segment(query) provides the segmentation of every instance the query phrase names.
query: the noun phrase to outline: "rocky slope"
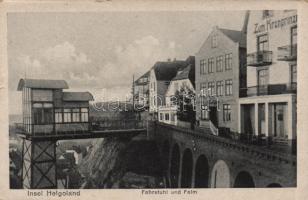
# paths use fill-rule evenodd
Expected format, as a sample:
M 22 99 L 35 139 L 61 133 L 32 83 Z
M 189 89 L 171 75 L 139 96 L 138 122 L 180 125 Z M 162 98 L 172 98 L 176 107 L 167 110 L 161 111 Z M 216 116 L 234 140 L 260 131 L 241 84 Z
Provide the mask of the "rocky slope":
M 105 139 L 99 139 L 94 142 L 92 150 L 88 154 L 82 161 L 79 166 L 79 170 L 85 177 L 85 183 L 83 184 L 83 188 L 155 188 L 164 187 L 163 171 L 161 167 L 161 161 L 158 150 L 154 142 L 149 141 L 142 139 L 130 139 L 109 138 Z

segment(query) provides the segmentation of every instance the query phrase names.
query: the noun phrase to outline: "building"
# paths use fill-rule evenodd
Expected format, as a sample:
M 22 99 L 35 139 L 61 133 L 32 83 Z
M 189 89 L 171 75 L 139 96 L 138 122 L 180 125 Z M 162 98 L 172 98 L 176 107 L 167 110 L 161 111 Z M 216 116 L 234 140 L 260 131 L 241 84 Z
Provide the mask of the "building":
M 148 71 L 136 80 L 135 79 L 133 87 L 134 97 L 134 105 L 136 105 L 136 108 L 144 109 L 148 109 L 149 107 L 149 81 L 150 71 Z
M 296 98 L 297 76 L 297 10 L 265 10 L 263 11 L 252 11 L 249 19 L 247 37 L 247 89 L 246 87 L 247 97 L 239 99 L 239 119 L 238 128 L 240 132 L 256 136 L 262 136 L 271 138 L 278 143 L 287 144 L 291 144 L 296 138 Z
M 177 70 L 177 75 L 173 78 L 165 94 L 165 105 L 159 106 L 158 113 L 159 118 L 157 119 L 161 122 L 163 122 L 169 124 L 178 125 L 177 111 L 178 109 L 177 101 L 176 97 L 176 93 L 182 89 L 189 90 L 191 90 L 195 95 L 195 68 L 194 57 L 191 57 L 191 63 L 189 63 L 185 68 Z M 192 97 L 192 101 L 194 101 L 194 98 Z
M 159 61 L 161 62 L 156 62 L 154 66 L 151 68 L 150 73 L 150 78 L 149 83 L 150 87 L 149 98 L 150 98 L 149 113 L 156 118 L 158 113 L 158 107 L 162 105 L 165 105 L 165 94 L 172 79 L 177 75 L 177 71 L 186 67 L 188 63 L 192 62 L 191 56 L 186 59 L 188 60 L 172 60 L 174 61 L 169 60 L 165 62 Z
M 68 89 L 68 84 L 63 80 L 54 80 L 32 79 L 20 79 L 17 90 L 22 91 L 23 115 L 23 127 L 26 134 L 35 135 L 40 135 L 44 134 L 47 135 L 60 134 L 68 132 L 81 132 L 89 130 L 88 115 L 89 117 L 89 101 L 93 100 L 93 96 L 88 92 L 64 92 L 63 89 Z
M 241 94 L 240 92 L 240 88 L 246 87 L 246 26 L 249 13 L 246 14 L 242 31 L 225 29 L 217 27 L 213 27 L 213 29 L 205 41 L 196 55 L 196 95 L 197 99 L 196 104 L 196 119 L 200 127 L 204 127 L 211 128 L 214 134 L 218 134 L 218 129 L 223 129 L 223 132 L 238 132 L 238 100 Z

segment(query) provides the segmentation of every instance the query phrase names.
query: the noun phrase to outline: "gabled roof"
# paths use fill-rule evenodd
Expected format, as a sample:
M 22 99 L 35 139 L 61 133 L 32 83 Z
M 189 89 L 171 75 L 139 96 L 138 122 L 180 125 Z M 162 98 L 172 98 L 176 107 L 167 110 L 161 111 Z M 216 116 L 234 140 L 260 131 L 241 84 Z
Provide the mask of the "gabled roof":
M 172 80 L 177 80 L 190 79 L 190 77 L 192 73 L 193 70 L 194 72 L 194 65 L 188 65 L 188 66 L 183 69 L 184 70 L 179 70 L 177 74 Z
M 234 42 L 239 44 L 240 47 L 246 47 L 246 37 L 244 33 L 245 32 L 234 30 L 228 29 L 218 28 L 220 31 Z
M 159 61 L 161 62 L 156 62 L 154 66 L 153 67 L 155 74 L 157 80 L 162 81 L 171 81 L 176 75 L 178 70 L 184 68 L 187 64 L 187 62 L 185 61 L 171 61 L 163 62 Z
M 148 71 L 141 76 L 136 80 L 135 79 L 135 84 L 141 84 L 138 82 L 141 78 L 145 78 L 150 76 L 150 70 Z
M 63 92 L 63 101 L 90 101 L 94 100 L 94 99 L 91 93 L 87 92 Z
M 29 88 L 44 89 L 67 89 L 69 88 L 67 82 L 64 80 L 56 80 L 38 79 L 20 79 L 17 90 L 20 91 L 25 87 Z

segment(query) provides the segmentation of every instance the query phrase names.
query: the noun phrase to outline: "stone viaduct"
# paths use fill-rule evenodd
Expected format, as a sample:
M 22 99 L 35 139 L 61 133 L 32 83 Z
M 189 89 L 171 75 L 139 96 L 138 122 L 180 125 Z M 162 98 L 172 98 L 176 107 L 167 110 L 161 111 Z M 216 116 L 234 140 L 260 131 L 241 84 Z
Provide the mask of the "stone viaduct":
M 173 188 L 204 188 L 253 187 L 296 187 L 296 156 L 272 151 L 265 147 L 244 144 L 233 140 L 216 136 L 206 133 L 207 130 L 199 131 L 177 127 L 156 122 L 150 125 L 148 134 L 150 138 L 156 141 L 161 154 L 165 171 L 167 186 Z

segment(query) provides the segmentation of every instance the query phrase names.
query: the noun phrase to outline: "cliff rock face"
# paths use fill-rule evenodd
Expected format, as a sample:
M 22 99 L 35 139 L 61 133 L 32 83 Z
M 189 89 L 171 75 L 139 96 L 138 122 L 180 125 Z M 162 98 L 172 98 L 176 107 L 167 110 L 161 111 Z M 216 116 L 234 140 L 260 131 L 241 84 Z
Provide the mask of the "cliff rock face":
M 113 138 L 107 138 L 105 139 L 99 139 L 94 142 L 91 150 L 85 158 L 81 162 L 79 166 L 79 170 L 85 177 L 85 183 L 83 184 L 83 188 L 155 188 L 164 187 L 163 169 L 162 168 L 159 152 L 155 143 L 147 140 L 137 140 Z

